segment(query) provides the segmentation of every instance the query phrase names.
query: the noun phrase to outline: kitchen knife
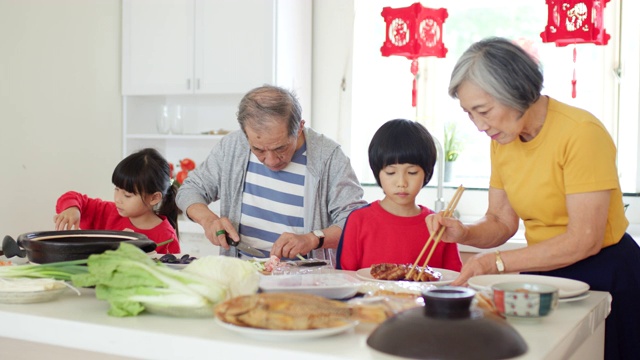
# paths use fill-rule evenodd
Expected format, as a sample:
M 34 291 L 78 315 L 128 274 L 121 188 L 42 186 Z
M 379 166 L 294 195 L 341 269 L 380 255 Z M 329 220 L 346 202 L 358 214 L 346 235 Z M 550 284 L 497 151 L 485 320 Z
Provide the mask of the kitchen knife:
M 237 249 L 245 253 L 258 258 L 265 258 L 269 257 L 262 252 L 262 251 L 240 242 L 236 242 L 228 236 L 226 236 L 227 242 L 230 246 L 238 247 L 237 248 Z

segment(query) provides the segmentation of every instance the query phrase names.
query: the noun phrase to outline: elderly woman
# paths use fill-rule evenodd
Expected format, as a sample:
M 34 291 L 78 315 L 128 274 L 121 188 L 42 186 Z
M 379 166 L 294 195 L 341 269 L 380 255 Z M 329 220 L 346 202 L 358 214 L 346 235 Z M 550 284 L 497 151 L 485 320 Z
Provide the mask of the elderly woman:
M 626 231 L 628 224 L 625 214 L 616 166 L 616 149 L 611 137 L 601 122 L 587 111 L 573 107 L 541 94 L 543 76 L 536 60 L 515 44 L 503 38 L 488 38 L 473 44 L 459 59 L 451 75 L 449 94 L 456 98 L 475 126 L 491 138 L 491 174 L 486 215 L 473 224 L 463 224 L 456 219 L 443 217 L 443 213 L 431 215 L 425 219 L 431 233 L 444 226 L 445 230 L 441 240 L 483 248 L 492 248 L 505 243 L 517 231 L 520 219 L 524 221 L 528 246 L 522 249 L 478 254 L 465 263 L 453 285 L 464 285 L 470 277 L 482 274 L 510 272 L 523 272 L 574 279 L 588 283 L 592 290 L 607 291 L 612 295 L 612 307 L 606 322 L 605 359 L 637 358 L 640 353 L 640 319 L 637 302 L 640 297 L 640 247 Z

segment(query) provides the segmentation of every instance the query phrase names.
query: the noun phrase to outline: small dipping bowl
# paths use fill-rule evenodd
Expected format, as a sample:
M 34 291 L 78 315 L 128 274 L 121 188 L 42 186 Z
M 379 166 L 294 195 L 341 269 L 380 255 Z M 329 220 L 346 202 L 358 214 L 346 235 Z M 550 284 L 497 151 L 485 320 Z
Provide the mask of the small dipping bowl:
M 517 318 L 540 318 L 548 315 L 558 306 L 559 291 L 557 287 L 546 284 L 519 282 L 506 282 L 492 285 L 493 297 L 494 304 L 499 312 L 505 316 Z

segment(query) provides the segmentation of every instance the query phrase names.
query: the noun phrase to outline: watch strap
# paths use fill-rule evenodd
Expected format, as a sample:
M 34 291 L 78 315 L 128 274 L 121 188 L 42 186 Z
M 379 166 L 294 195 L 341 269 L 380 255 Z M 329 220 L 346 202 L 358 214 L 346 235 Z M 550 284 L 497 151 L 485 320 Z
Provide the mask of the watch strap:
M 500 251 L 495 250 L 495 261 L 498 272 L 498 273 L 503 274 L 505 270 L 504 262 L 503 261 L 501 257 Z
M 324 244 L 324 233 L 320 230 L 315 230 L 312 232 L 317 238 L 318 236 L 319 241 L 318 246 L 313 250 L 317 250 L 321 248 Z

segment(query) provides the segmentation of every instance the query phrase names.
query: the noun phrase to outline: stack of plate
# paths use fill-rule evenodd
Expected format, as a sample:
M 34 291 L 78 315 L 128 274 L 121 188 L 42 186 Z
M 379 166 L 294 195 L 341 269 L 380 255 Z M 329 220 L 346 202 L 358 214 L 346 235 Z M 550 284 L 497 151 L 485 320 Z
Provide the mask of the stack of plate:
M 479 291 L 491 292 L 492 285 L 505 282 L 520 282 L 544 284 L 555 286 L 559 289 L 559 302 L 566 302 L 583 300 L 589 296 L 588 292 L 590 288 L 588 284 L 581 281 L 566 278 L 536 275 L 514 274 L 496 274 L 492 275 L 481 275 L 470 278 L 468 281 L 469 286 Z

